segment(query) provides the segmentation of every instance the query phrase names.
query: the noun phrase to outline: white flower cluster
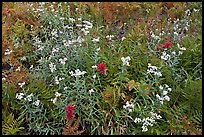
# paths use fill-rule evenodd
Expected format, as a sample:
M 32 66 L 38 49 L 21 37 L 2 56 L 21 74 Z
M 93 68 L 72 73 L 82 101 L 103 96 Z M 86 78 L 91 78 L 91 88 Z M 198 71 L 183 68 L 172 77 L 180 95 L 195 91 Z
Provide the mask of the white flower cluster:
M 79 69 L 75 70 L 75 73 L 72 72 L 74 71 L 68 72 L 72 75 L 70 76 L 81 77 L 79 76 L 86 74 L 84 73 L 88 73 L 85 71 L 81 71 Z
M 130 112 L 132 112 L 132 111 L 134 107 L 134 105 L 129 103 L 129 101 L 127 101 L 125 106 L 124 104 L 123 107 L 123 108 Z
M 59 80 L 57 75 L 55 78 L 55 83 L 58 84 L 59 84 L 60 81 L 65 79 L 63 78 L 59 78 Z
M 25 84 L 25 82 L 21 83 L 18 83 L 18 85 L 22 88 Z
M 51 62 L 49 65 L 49 69 L 50 69 L 52 73 L 56 70 L 56 65 L 53 65 L 55 64 Z
M 93 37 L 92 42 L 97 43 L 95 42 L 99 42 L 100 37 L 96 37 L 98 38 L 94 38 Z
M 156 93 L 156 98 L 159 100 L 162 105 L 163 105 L 163 103 L 166 99 L 166 101 L 170 101 L 170 99 L 168 95 L 167 97 L 168 91 L 170 92 L 173 90 L 166 84 L 165 83 L 165 87 L 164 87 L 160 85 L 159 88 L 162 93 L 161 92 L 161 96 L 157 94 Z
M 12 53 L 12 50 L 6 49 L 5 54 L 6 55 L 8 55 Z
M 139 118 L 135 118 L 134 122 L 137 123 L 143 123 L 142 128 L 142 132 L 144 132 L 148 131 L 148 128 L 146 127 L 150 126 L 154 126 L 152 125 L 156 123 L 156 119 L 161 119 L 162 117 L 161 116 L 156 114 L 157 113 L 150 112 L 151 116 L 152 117 L 142 118 L 144 119 Z
M 162 76 L 161 72 L 158 71 L 156 66 L 152 66 L 149 62 L 148 65 L 147 74 L 151 73 L 152 74 L 156 76 L 162 77 L 160 76 Z
M 29 102 L 32 101 L 33 93 L 32 93 L 29 95 L 25 97 L 24 96 L 26 95 L 22 93 L 17 93 L 16 95 L 16 99 L 20 100 L 24 98 L 25 99 L 24 100 Z M 32 103 L 33 104 L 36 106 L 39 106 L 40 102 L 40 100 L 37 100 Z
M 169 60 L 171 56 L 164 51 L 163 50 L 161 57 L 161 59 L 165 60 Z
M 59 51 L 59 48 L 53 48 L 52 50 L 52 54 L 54 54 L 54 53 Z
M 65 64 L 67 60 L 66 56 L 64 59 L 62 59 L 60 58 L 59 60 L 61 64 L 65 65 Z
M 89 91 L 90 96 L 92 94 L 90 93 L 96 92 L 92 89 L 90 90 Z
M 85 27 L 80 30 L 86 35 L 89 33 L 88 29 L 91 29 L 93 27 L 92 23 L 91 23 L 88 21 L 82 21 L 83 23 L 83 25 L 79 24 L 76 25 L 79 27 L 83 27 L 81 26 Z
M 108 35 L 105 37 L 109 40 L 113 40 L 111 39 L 114 38 L 114 35 Z
M 54 103 L 52 104 L 55 104 L 57 100 L 58 99 L 56 98 L 61 96 L 61 93 L 57 92 L 55 94 L 55 98 L 50 100 Z
M 130 59 L 131 60 L 129 56 L 125 57 L 127 58 L 122 57 L 121 59 L 123 63 L 123 65 L 130 66 L 129 63 Z
M 184 47 L 180 47 L 179 42 L 177 45 L 180 50 L 179 53 L 179 55 L 182 55 L 183 53 L 184 50 L 185 52 L 186 48 Z

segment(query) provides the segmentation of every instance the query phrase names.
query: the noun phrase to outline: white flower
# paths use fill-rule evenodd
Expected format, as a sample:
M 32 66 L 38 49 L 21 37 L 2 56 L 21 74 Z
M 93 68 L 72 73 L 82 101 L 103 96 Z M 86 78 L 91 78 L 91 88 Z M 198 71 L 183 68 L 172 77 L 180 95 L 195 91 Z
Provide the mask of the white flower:
M 31 65 L 29 69 L 32 69 L 33 67 L 33 65 Z
M 185 51 L 186 49 L 187 48 L 183 47 L 179 49 Z
M 58 84 L 59 84 L 59 81 L 57 75 L 55 78 L 55 83 Z
M 168 91 L 163 91 L 163 95 L 167 95 Z
M 40 100 L 36 100 L 38 101 L 33 102 L 34 105 L 39 106 Z
M 96 92 L 92 89 L 90 90 L 89 91 L 90 95 L 92 92 Z
M 160 96 L 157 94 L 156 93 L 156 98 L 160 100 Z
M 33 95 L 33 93 L 32 93 L 25 98 L 24 99 L 24 100 L 28 100 L 29 102 L 33 100 L 31 98 Z
M 86 74 L 84 73 L 88 73 L 85 71 L 81 71 L 78 69 L 74 71 L 76 72 L 74 74 L 72 71 L 70 72 L 71 76 L 80 77 L 80 76 Z
M 169 96 L 164 96 L 164 100 L 170 101 L 170 100 Z
M 21 83 L 18 83 L 18 85 L 22 88 L 25 84 L 25 82 Z
M 94 80 L 96 77 L 96 75 L 93 75 Z
M 135 118 L 134 122 L 136 123 L 140 123 L 142 121 L 141 118 Z
M 19 93 L 16 94 L 16 99 L 22 100 L 21 99 L 23 98 L 24 94 L 22 93 L 17 94 Z
M 94 69 L 98 67 L 95 65 L 91 67 Z
M 129 64 L 130 59 L 131 60 L 129 56 L 125 57 L 127 58 L 122 57 L 121 59 L 123 63 L 123 65 L 131 66 Z
M 53 103 L 54 104 L 55 104 L 57 100 L 56 96 L 53 100 L 52 98 L 51 100 Z
M 100 51 L 100 47 L 96 49 L 97 52 Z
M 92 42 L 99 42 L 99 38 L 100 40 L 99 36 L 98 38 L 93 38 Z
M 16 70 L 16 71 L 20 71 L 20 67 L 19 66 Z
M 170 59 L 170 55 L 168 54 L 164 51 L 163 53 L 162 51 L 162 54 L 161 59 L 165 60 L 169 60 Z
M 52 73 L 56 70 L 56 65 L 53 65 L 55 64 L 51 62 L 49 65 L 49 69 L 50 69 Z
M 170 91 L 172 91 L 172 89 L 170 88 L 167 89 Z
M 184 53 L 181 51 L 180 50 L 178 54 L 181 55 Z
M 6 80 L 5 76 L 4 78 L 3 76 L 2 81 Z
M 123 41 L 127 38 L 124 37 L 122 37 L 122 41 Z
M 66 56 L 64 59 L 59 59 L 60 63 L 64 65 L 65 65 L 65 64 L 67 60 Z
M 61 93 L 57 92 L 55 94 L 56 98 L 57 97 L 61 96 Z
M 113 40 L 111 39 L 115 36 L 111 35 L 107 35 L 106 38 L 109 40 Z
M 74 18 L 69 18 L 69 21 L 73 22 L 71 23 L 75 22 L 75 19 Z
M 146 126 L 142 126 L 142 132 L 144 132 L 148 131 L 147 127 Z
M 174 51 L 171 53 L 174 55 L 176 55 L 176 52 Z
M 8 55 L 12 53 L 12 50 L 6 49 L 5 55 Z
M 64 87 L 64 90 L 67 90 L 68 88 L 69 87 Z
M 134 107 L 134 105 L 129 103 L 129 100 L 128 102 L 127 100 L 126 105 L 122 105 L 124 106 L 122 107 L 130 112 L 132 112 L 132 110 Z
M 163 90 L 163 88 L 160 84 L 159 89 L 162 90 Z

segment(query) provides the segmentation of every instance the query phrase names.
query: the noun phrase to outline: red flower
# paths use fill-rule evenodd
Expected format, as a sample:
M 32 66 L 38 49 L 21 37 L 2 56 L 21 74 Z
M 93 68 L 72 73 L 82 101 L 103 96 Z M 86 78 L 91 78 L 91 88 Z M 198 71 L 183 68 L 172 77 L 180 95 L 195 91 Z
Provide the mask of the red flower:
M 101 64 L 98 64 L 97 68 L 98 72 L 99 70 L 101 74 L 106 74 L 105 69 L 106 71 L 106 67 L 103 63 L 99 63 Z
M 74 112 L 74 105 L 73 107 L 71 103 L 69 106 L 67 106 L 65 110 L 67 114 L 65 115 L 67 116 L 66 119 L 69 120 L 72 118 L 73 118 Z
M 167 41 L 165 44 L 164 48 L 170 48 L 171 46 L 171 42 Z

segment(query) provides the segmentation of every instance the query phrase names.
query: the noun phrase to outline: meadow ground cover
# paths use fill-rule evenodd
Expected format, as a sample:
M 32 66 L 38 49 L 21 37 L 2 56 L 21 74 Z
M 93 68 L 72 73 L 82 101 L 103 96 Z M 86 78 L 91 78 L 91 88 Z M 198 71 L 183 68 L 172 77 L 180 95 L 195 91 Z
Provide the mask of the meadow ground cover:
M 70 2 L 28 2 L 4 2 L 2 8 L 2 134 L 33 135 L 128 135 L 202 135 L 202 34 L 202 2 L 196 2 L 143 2 Z

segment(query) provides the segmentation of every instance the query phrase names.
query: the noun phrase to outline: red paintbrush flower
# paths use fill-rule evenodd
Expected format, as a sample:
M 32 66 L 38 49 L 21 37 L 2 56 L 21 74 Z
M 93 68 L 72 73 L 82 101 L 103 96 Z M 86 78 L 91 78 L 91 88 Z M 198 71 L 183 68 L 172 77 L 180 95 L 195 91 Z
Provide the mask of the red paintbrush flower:
M 106 74 L 106 67 L 104 63 L 100 63 L 99 65 L 98 63 L 97 70 L 100 71 L 101 74 Z
M 164 48 L 170 48 L 171 46 L 171 42 L 167 41 L 165 44 Z
M 65 110 L 67 114 L 66 115 L 66 119 L 69 120 L 73 118 L 74 112 L 74 105 L 73 107 L 71 103 L 70 105 L 65 108 Z

